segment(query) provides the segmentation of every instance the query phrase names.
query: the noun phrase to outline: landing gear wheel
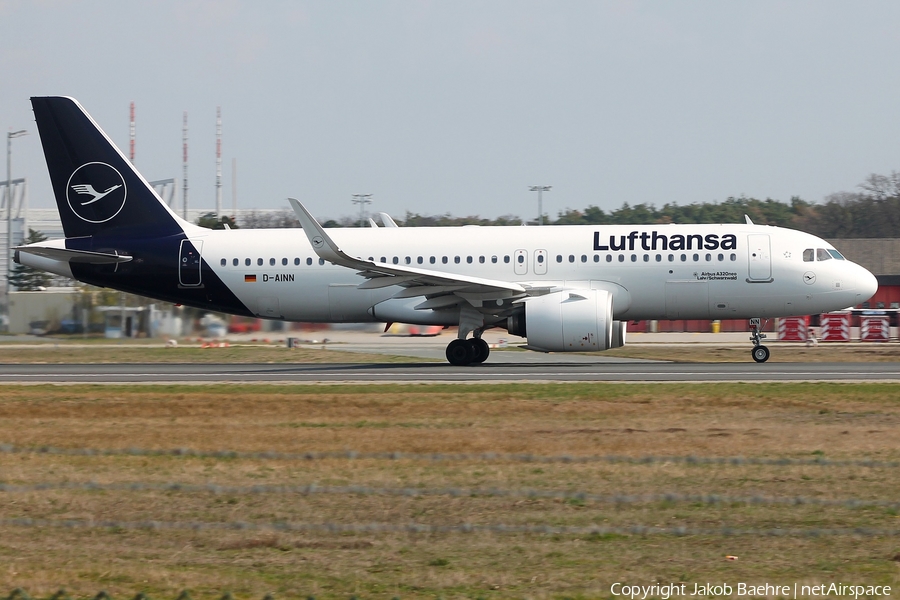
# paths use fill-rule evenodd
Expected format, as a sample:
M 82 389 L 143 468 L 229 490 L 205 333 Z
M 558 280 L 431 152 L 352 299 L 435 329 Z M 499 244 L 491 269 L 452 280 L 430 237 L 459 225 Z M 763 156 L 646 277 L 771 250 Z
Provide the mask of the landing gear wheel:
M 473 358 L 471 362 L 473 364 L 479 364 L 484 362 L 488 357 L 490 353 L 490 349 L 487 343 L 483 339 L 477 338 L 472 338 L 474 339 L 468 340 L 473 350 Z
M 469 341 L 461 339 L 455 339 L 448 344 L 446 351 L 446 358 L 453 366 L 465 366 L 473 362 L 475 355 L 475 351 L 472 345 Z
M 770 351 L 766 346 L 762 345 L 758 345 L 752 349 L 751 353 L 754 360 L 758 363 L 764 363 L 769 359 L 770 355 Z

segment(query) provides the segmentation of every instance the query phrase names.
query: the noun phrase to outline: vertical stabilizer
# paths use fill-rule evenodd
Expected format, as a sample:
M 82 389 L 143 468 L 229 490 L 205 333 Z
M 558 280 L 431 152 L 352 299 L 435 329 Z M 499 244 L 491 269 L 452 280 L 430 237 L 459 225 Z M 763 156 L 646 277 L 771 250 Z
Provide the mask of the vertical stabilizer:
M 66 97 L 34 97 L 31 101 L 64 231 L 67 238 L 109 233 L 121 236 L 138 237 L 158 237 L 183 233 L 182 224 L 130 162 L 86 112 L 76 100 Z

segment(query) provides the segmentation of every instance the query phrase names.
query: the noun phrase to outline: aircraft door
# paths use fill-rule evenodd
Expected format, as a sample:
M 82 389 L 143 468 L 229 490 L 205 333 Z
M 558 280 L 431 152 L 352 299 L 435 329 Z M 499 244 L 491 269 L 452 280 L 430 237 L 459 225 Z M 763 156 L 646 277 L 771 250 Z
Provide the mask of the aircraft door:
M 181 241 L 179 256 L 179 268 L 178 272 L 180 285 L 186 287 L 196 287 L 201 285 L 201 265 L 202 267 L 201 255 L 203 241 L 198 241 L 194 243 L 186 239 Z
M 513 257 L 514 261 L 514 271 L 516 275 L 526 275 L 528 271 L 527 258 L 527 250 L 516 250 Z
M 543 275 L 547 273 L 547 268 L 548 256 L 546 250 L 534 250 L 534 259 L 533 270 L 536 275 Z
M 750 234 L 748 237 L 749 280 L 755 282 L 772 282 L 772 273 L 770 243 L 770 236 L 767 234 Z

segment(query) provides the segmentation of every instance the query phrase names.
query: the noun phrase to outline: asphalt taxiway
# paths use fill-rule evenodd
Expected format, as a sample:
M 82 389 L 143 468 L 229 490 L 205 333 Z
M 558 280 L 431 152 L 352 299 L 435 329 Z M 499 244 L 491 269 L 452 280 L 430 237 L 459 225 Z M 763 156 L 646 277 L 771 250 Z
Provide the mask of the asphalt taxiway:
M 900 381 L 900 363 L 678 363 L 639 361 L 628 362 L 489 362 L 478 366 L 458 367 L 440 363 L 372 364 L 223 364 L 28 364 L 0 365 L 0 383 L 48 383 L 61 384 L 84 383 L 343 383 L 445 382 L 450 383 L 515 382 L 602 382 L 672 382 L 851 381 Z M 504 354 L 496 350 L 491 357 Z

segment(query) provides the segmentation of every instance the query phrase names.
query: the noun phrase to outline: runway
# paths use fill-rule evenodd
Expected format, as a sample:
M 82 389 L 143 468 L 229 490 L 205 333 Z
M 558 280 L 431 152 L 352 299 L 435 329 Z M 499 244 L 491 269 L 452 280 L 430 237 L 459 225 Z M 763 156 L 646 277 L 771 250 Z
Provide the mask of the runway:
M 34 384 L 111 383 L 346 383 L 442 382 L 449 383 L 533 382 L 739 382 L 783 381 L 788 382 L 817 381 L 900 381 L 900 363 L 679 363 L 640 361 L 622 362 L 576 362 L 548 361 L 519 364 L 508 362 L 489 362 L 478 366 L 460 367 L 437 363 L 377 364 L 212 364 L 157 363 L 153 364 L 30 364 L 0 365 L 0 383 Z

